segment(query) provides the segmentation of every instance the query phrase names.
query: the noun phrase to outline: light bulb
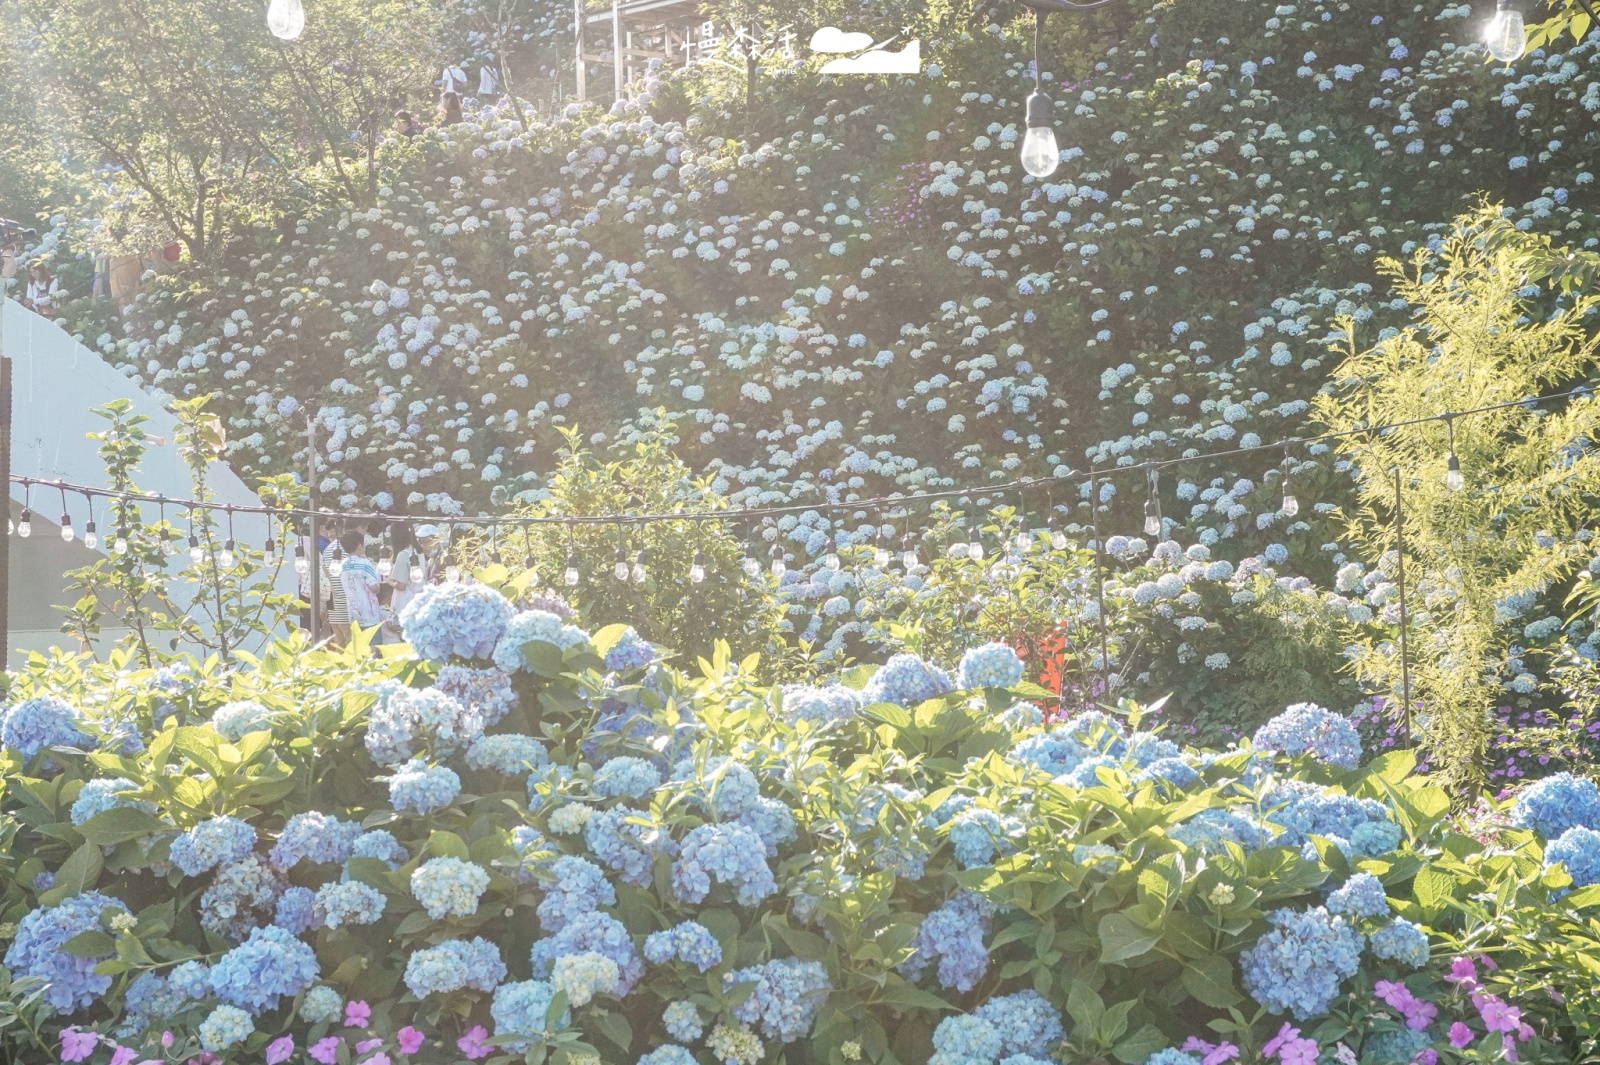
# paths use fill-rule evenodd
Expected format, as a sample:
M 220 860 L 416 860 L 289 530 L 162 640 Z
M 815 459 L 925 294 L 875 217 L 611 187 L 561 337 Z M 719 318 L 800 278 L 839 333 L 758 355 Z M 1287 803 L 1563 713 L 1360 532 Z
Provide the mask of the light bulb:
M 120 556 L 126 554 L 128 550 L 128 541 L 125 532 L 119 530 L 113 541 L 112 547 L 113 553 Z
M 263 547 L 264 554 L 270 558 L 275 554 L 277 544 L 276 540 L 270 536 L 265 541 Z
M 891 554 L 888 548 L 881 543 L 876 546 L 874 557 L 874 562 L 876 567 L 881 570 L 888 567 L 891 563 Z
M 910 536 L 908 534 L 903 541 L 902 562 L 905 569 L 909 572 L 918 566 L 918 556 Z
M 771 552 L 770 571 L 773 577 L 781 579 L 785 575 L 787 567 L 784 552 L 781 546 L 774 545 Z
M 745 574 L 749 577 L 753 578 L 758 576 L 761 570 L 760 563 L 753 554 L 751 554 L 747 548 L 746 553 L 742 561 L 742 567 Z
M 96 524 L 92 518 L 86 522 L 83 538 L 83 542 L 86 547 L 92 550 L 98 547 L 99 541 Z
M 1162 520 L 1158 504 L 1153 499 L 1146 502 L 1143 529 L 1146 535 L 1159 536 L 1162 531 Z
M 32 532 L 31 519 L 31 510 L 24 508 L 16 525 L 16 531 L 18 536 L 24 538 L 29 538 Z
M 635 583 L 643 583 L 647 577 L 647 554 L 645 550 L 640 550 L 636 556 L 631 573 L 632 578 Z
M 218 563 L 222 569 L 231 569 L 236 563 L 236 545 L 233 539 L 229 538 L 225 543 L 223 548 L 218 557 Z
M 297 552 L 293 562 L 294 568 L 297 574 L 303 575 L 309 572 L 309 559 L 303 554 Z
M 72 526 L 70 516 L 64 512 L 61 519 L 60 533 L 61 539 L 66 542 L 73 542 L 77 536 Z
M 423 583 L 424 575 L 424 571 L 423 567 L 419 561 L 413 561 L 408 568 L 408 578 L 410 583 L 417 584 Z
M 454 583 L 460 581 L 461 572 L 458 565 L 451 563 L 445 567 L 445 577 L 447 582 Z
M 1027 131 L 1024 138 L 1021 156 L 1022 165 L 1027 173 L 1035 177 L 1042 178 L 1053 174 L 1059 166 L 1060 154 L 1053 126 L 1053 102 L 1049 96 L 1035 89 L 1028 97 L 1026 103 Z
M 200 564 L 204 557 L 204 553 L 197 536 L 191 534 L 188 540 L 188 552 L 191 562 L 196 565 Z M 334 576 L 339 575 L 335 571 Z
M 832 571 L 839 571 L 842 565 L 836 544 L 830 542 L 825 561 L 826 568 Z
M 1505 63 L 1514 62 L 1522 56 L 1526 49 L 1526 37 L 1525 20 L 1522 12 L 1506 0 L 1500 0 L 1495 13 L 1486 26 L 1485 39 L 1489 54 L 1496 60 Z
M 575 586 L 579 583 L 580 575 L 577 563 L 579 559 L 574 551 L 569 553 L 566 563 L 563 578 L 566 585 Z
M 1457 455 L 1453 451 L 1448 455 L 1445 483 L 1448 489 L 1452 491 L 1461 491 L 1464 487 L 1464 480 Z
M 982 544 L 980 535 L 975 528 L 970 534 L 968 546 L 968 554 L 971 559 L 976 560 L 982 560 L 984 557 L 984 549 Z
M 302 0 L 271 0 L 267 17 L 267 23 L 270 33 L 283 40 L 295 40 L 302 34 L 305 23 L 305 16 Z
M 1282 501 L 1280 511 L 1291 518 L 1299 513 L 1299 503 L 1294 493 L 1291 481 L 1286 476 L 1284 480 Z
M 376 564 L 376 570 L 381 577 L 388 578 L 393 573 L 393 560 L 392 555 L 387 548 Z
M 1034 540 L 1028 528 L 1026 518 L 1021 518 L 1013 542 L 1015 549 L 1020 552 L 1026 552 L 1032 548 Z
M 697 551 L 692 564 L 689 574 L 691 582 L 699 584 L 705 580 L 705 557 L 702 552 Z
M 615 579 L 622 581 L 626 581 L 629 576 L 629 567 L 624 554 L 623 550 L 619 547 L 616 551 L 614 559 L 613 572 Z

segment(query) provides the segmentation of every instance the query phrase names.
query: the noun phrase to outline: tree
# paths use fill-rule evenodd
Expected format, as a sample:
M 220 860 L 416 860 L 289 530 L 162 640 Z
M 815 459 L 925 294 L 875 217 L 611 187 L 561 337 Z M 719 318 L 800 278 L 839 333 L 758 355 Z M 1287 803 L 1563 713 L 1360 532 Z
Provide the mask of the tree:
M 1440 772 L 1458 789 L 1479 782 L 1496 694 L 1523 672 L 1516 649 L 1525 636 L 1518 619 L 1594 554 L 1581 536 L 1600 485 L 1600 455 L 1593 450 L 1600 414 L 1590 394 L 1560 395 L 1600 369 L 1600 341 L 1584 328 L 1584 318 L 1600 301 L 1591 294 L 1558 298 L 1526 280 L 1548 257 L 1543 244 L 1520 234 L 1491 206 L 1460 218 L 1434 250 L 1419 249 L 1407 263 L 1385 258 L 1380 267 L 1415 310 L 1415 324 L 1362 350 L 1350 321 L 1336 347 L 1345 355 L 1331 389 L 1318 398 L 1315 410 L 1331 429 L 1342 432 L 1488 407 L 1496 409 L 1347 436 L 1338 446 L 1355 479 L 1355 503 L 1344 511 L 1350 537 L 1382 574 L 1379 595 L 1395 639 L 1366 642 L 1355 661 L 1359 677 L 1375 689 L 1398 695 L 1402 680 L 1398 638 L 1396 492 L 1403 510 L 1404 562 L 1411 585 L 1409 630 L 1412 690 L 1419 733 Z M 1445 476 L 1451 451 L 1457 456 L 1465 487 L 1454 491 Z

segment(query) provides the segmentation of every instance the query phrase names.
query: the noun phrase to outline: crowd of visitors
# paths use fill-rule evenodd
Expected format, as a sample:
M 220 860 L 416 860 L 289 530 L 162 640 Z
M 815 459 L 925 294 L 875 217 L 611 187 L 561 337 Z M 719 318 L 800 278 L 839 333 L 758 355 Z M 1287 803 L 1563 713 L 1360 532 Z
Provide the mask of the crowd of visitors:
M 326 533 L 319 533 L 317 556 L 319 623 L 313 637 L 340 649 L 348 644 L 355 629 L 370 633 L 373 646 L 401 641 L 399 614 L 423 588 L 440 580 L 445 542 L 438 527 L 427 523 L 414 528 L 411 544 L 374 562 L 367 544 L 373 533 L 368 518 L 352 518 Z M 309 536 L 300 536 L 297 559 L 300 628 L 311 632 L 312 556 Z

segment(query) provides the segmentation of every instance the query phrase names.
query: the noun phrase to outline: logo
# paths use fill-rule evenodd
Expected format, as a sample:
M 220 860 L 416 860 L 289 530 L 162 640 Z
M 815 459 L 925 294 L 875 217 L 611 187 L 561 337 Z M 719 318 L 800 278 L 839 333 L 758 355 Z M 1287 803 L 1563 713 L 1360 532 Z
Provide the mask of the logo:
M 920 70 L 920 40 L 912 39 L 898 51 L 888 51 L 884 48 L 898 38 L 899 34 L 879 43 L 875 43 L 872 35 L 860 32 L 845 32 L 833 27 L 825 27 L 816 31 L 810 41 L 810 47 L 813 52 L 840 55 L 823 66 L 820 72 L 826 74 L 917 74 Z

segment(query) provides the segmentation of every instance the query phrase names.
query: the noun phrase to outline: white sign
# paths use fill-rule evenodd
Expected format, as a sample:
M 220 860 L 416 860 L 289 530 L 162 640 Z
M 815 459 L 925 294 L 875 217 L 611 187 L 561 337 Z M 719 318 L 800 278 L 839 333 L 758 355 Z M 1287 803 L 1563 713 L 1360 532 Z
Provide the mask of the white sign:
M 884 48 L 898 38 L 898 34 L 880 43 L 875 43 L 872 35 L 860 32 L 845 32 L 833 27 L 823 27 L 815 32 L 810 43 L 811 51 L 842 56 L 826 63 L 820 70 L 825 74 L 917 74 L 920 70 L 920 40 L 912 39 L 898 51 L 889 51 Z

